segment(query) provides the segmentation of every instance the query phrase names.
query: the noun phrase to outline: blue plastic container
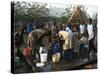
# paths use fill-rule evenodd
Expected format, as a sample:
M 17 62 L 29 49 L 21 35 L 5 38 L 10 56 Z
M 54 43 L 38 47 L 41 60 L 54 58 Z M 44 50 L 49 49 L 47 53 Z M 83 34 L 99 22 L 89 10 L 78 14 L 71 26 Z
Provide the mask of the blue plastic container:
M 27 25 L 27 33 L 30 33 L 32 30 L 32 24 L 28 24 L 30 25 Z

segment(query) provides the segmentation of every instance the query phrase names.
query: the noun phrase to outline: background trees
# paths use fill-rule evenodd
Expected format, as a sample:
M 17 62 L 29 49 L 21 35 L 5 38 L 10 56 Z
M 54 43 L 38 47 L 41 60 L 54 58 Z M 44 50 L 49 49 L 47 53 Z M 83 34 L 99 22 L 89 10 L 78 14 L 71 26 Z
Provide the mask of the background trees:
M 65 8 L 67 9 L 64 11 L 58 11 L 58 9 L 57 8 L 53 8 L 51 9 L 46 7 L 47 5 L 48 4 L 38 3 L 33 3 L 35 2 L 30 3 L 22 1 L 23 2 L 16 1 L 18 2 L 13 2 L 14 4 L 14 12 L 15 24 L 24 24 L 28 23 L 41 24 L 44 22 L 51 21 L 52 20 L 57 22 L 57 21 L 61 23 L 65 23 L 66 22 L 68 18 L 67 19 L 67 14 L 68 16 L 70 12 L 69 8 Z M 50 11 L 53 10 L 54 9 L 54 11 Z M 58 14 L 61 13 L 60 15 Z M 58 12 L 60 13 L 57 13 Z
M 48 17 L 49 13 L 47 12 L 49 12 L 47 8 L 45 8 L 46 4 L 42 4 L 40 5 L 36 3 L 32 3 L 20 2 L 14 2 L 14 9 L 15 19 L 15 23 L 19 24 L 22 23 L 22 24 L 25 23 L 31 23 L 36 21 L 40 19 L 38 18 L 44 17 Z
M 26 24 L 31 23 L 35 25 L 42 25 L 46 22 L 52 21 L 57 23 L 64 24 L 62 23 L 66 24 L 66 23 L 71 15 L 72 15 L 72 11 L 73 11 L 75 6 L 69 5 L 70 6 L 66 6 L 66 8 L 57 8 L 52 6 L 48 8 L 48 6 L 47 8 L 48 4 L 43 3 L 29 2 L 21 1 L 12 2 L 14 3 L 14 19 L 15 17 L 14 22 L 16 24 Z M 85 13 L 83 14 L 87 14 L 86 12 L 86 8 L 84 6 L 80 5 L 80 9 Z M 94 13 L 94 18 L 96 19 L 97 17 Z

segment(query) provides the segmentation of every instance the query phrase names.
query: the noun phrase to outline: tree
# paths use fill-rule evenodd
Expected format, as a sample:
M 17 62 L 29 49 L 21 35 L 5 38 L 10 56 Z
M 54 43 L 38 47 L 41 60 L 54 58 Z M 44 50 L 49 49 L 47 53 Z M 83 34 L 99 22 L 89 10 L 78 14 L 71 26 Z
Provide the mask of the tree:
M 41 5 L 37 3 L 32 2 L 34 3 L 27 3 L 23 1 L 21 2 L 18 1 L 13 3 L 15 4 L 14 7 L 15 11 L 14 9 L 15 17 L 15 22 L 18 23 L 25 23 L 26 22 L 27 23 L 34 22 L 34 21 L 39 19 L 41 17 L 48 17 L 49 15 L 49 11 L 46 7 L 46 4 L 41 4 Z

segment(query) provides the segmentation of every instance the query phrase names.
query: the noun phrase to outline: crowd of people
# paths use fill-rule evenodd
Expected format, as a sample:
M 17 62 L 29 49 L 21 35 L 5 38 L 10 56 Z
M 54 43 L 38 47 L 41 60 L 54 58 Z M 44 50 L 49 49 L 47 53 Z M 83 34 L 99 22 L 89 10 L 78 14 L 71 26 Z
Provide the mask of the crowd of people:
M 53 62 L 59 63 L 62 60 L 69 61 L 73 60 L 74 56 L 75 56 L 74 54 L 74 50 L 75 50 L 73 46 L 73 40 L 76 40 L 74 39 L 73 38 L 74 34 L 72 29 L 71 24 L 68 23 L 63 29 L 60 29 L 55 26 L 57 25 L 52 25 L 51 29 L 48 27 L 44 27 L 46 28 L 40 27 L 42 28 L 36 29 L 35 25 L 33 28 L 33 30 L 29 31 L 28 34 L 27 40 L 27 44 L 24 43 L 24 29 L 22 28 L 17 32 L 14 33 L 14 47 L 15 56 L 18 56 L 20 59 L 20 61 L 22 64 L 25 59 L 32 68 L 34 72 L 36 66 L 36 62 L 40 62 L 40 51 L 39 53 L 40 47 L 46 48 L 46 51 L 48 55 L 48 60 L 49 62 L 52 58 Z M 79 39 L 81 42 L 78 49 L 79 49 L 80 52 L 85 49 L 84 46 L 85 45 L 84 42 L 84 38 L 86 38 L 88 39 L 89 46 L 88 50 L 89 50 L 87 54 L 88 54 L 88 55 L 87 59 L 88 58 L 89 58 L 92 50 L 95 54 L 95 55 L 97 54 L 97 50 L 95 46 L 94 45 L 94 39 L 96 35 L 95 34 L 95 29 L 92 23 L 92 19 L 90 18 L 87 25 L 83 21 L 79 26 L 79 35 L 80 35 Z M 87 32 L 88 36 L 87 37 L 85 36 L 85 32 Z M 56 59 L 60 59 L 58 60 L 56 62 Z M 37 56 L 38 54 L 38 58 L 37 60 Z M 83 54 L 79 54 L 81 55 Z M 80 57 L 82 56 L 78 56 Z M 55 61 L 54 59 L 55 57 Z

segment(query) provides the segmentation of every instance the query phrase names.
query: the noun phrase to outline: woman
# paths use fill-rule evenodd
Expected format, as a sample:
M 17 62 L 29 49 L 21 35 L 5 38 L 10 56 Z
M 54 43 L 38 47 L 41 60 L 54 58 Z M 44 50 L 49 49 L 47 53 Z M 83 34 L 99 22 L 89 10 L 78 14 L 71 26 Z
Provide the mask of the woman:
M 67 60 L 71 60 L 72 58 L 72 34 L 70 32 L 64 31 L 59 31 L 58 36 L 59 34 L 60 39 L 64 41 L 63 46 L 64 57 L 65 61 L 67 57 Z M 71 53 L 70 55 L 68 54 Z

